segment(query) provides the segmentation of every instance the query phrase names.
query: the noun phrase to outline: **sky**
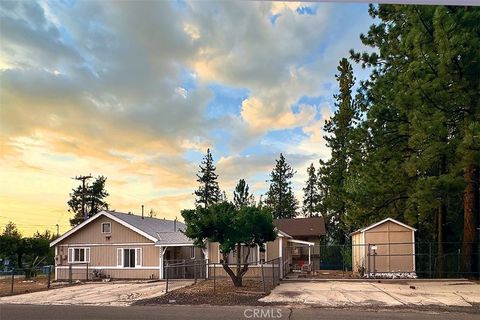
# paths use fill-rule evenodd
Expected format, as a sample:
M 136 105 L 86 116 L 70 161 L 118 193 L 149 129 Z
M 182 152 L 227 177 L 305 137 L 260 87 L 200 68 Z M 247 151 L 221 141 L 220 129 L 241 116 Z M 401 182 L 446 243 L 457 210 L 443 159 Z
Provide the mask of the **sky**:
M 297 197 L 301 202 L 307 166 L 330 156 L 324 140 L 323 124 L 335 110 L 333 96 L 337 89 L 335 74 L 339 59 L 349 56 L 349 49 L 365 50 L 358 36 L 372 24 L 365 4 L 351 4 L 239 1 L 143 1 L 50 1 L 0 2 L 0 227 L 12 219 L 26 236 L 47 229 L 55 232 L 58 223 L 61 233 L 70 229 L 67 203 L 71 189 L 79 184 L 71 178 L 78 175 L 103 175 L 107 177 L 108 204 L 117 211 L 139 213 L 143 203 L 147 212 L 153 209 L 159 218 L 181 218 L 179 210 L 193 207 L 198 166 L 207 149 L 211 149 L 216 163 L 220 186 L 231 200 L 234 186 L 240 178 L 246 179 L 257 198 L 268 190 L 268 176 L 281 152 L 296 171 L 292 184 Z M 369 75 L 355 64 L 354 71 L 358 81 Z

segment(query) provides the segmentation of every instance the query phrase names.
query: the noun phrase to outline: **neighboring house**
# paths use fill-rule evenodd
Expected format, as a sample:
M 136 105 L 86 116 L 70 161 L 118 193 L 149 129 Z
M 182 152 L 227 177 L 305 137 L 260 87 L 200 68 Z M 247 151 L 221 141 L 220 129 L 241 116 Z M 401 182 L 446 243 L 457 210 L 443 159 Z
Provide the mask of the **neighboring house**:
M 165 265 L 180 262 L 191 259 L 207 259 L 211 263 L 218 263 L 213 271 L 213 265 L 205 272 L 213 272 L 218 276 L 226 276 L 221 265 L 222 259 L 218 243 L 207 243 L 206 249 L 194 248 L 193 241 L 184 235 L 185 225 L 178 221 L 153 218 L 111 211 L 102 211 L 72 229 L 53 241 L 50 245 L 55 247 L 55 280 L 82 279 L 91 278 L 93 273 L 119 279 L 165 279 Z M 282 226 L 277 226 L 278 236 L 275 241 L 267 243 L 265 252 L 260 252 L 259 247 L 250 248 L 249 262 L 252 263 L 246 276 L 257 276 L 261 274 L 261 261 L 265 262 L 264 267 L 275 265 L 277 269 L 276 274 L 284 275 L 289 272 L 292 265 L 292 256 L 294 245 L 313 246 L 315 239 L 309 242 L 298 239 L 284 231 Z M 235 264 L 237 252 L 231 252 L 227 259 L 229 264 Z M 296 220 L 305 219 L 290 219 L 293 224 L 297 224 Z M 308 237 L 310 231 L 306 231 L 303 236 Z M 244 255 L 247 248 L 241 248 Z
M 351 234 L 352 238 L 352 268 L 355 273 L 415 273 L 415 229 L 392 218 L 386 218 L 386 219 L 356 231 Z
M 290 241 L 290 245 L 292 248 L 292 267 L 295 269 L 299 269 L 306 264 L 311 264 L 312 269 L 316 270 L 320 270 L 320 245 L 321 237 L 326 235 L 325 223 L 323 217 L 312 217 L 308 218 L 282 219 L 275 219 L 273 222 L 276 227 L 295 239 Z

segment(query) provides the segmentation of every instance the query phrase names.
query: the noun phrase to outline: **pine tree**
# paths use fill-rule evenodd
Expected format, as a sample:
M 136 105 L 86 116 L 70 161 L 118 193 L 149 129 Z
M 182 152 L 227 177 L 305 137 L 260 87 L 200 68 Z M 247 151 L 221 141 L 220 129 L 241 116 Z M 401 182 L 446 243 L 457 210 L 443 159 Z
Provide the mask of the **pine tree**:
M 199 165 L 200 171 L 197 175 L 197 180 L 200 184 L 199 188 L 194 192 L 196 199 L 196 206 L 202 206 L 206 208 L 213 204 L 220 202 L 222 199 L 222 194 L 219 188 L 217 180 L 218 176 L 215 172 L 216 168 L 213 162 L 213 158 L 211 154 L 210 149 L 207 149 L 207 153 L 203 159 L 201 164 Z
M 253 195 L 249 193 L 249 187 L 247 183 L 246 183 L 244 179 L 240 179 L 234 190 L 234 204 L 237 209 L 238 209 L 245 206 L 250 206 L 254 205 L 255 201 L 254 197 Z
M 296 172 L 291 167 L 286 161 L 282 153 L 278 161 L 276 159 L 276 166 L 272 171 L 270 177 L 270 185 L 269 190 L 266 195 L 265 205 L 271 209 L 273 213 L 273 217 L 277 219 L 282 218 L 294 218 L 297 214 L 298 201 L 295 197 L 291 187 L 291 180 Z
M 321 196 L 320 194 L 316 172 L 313 162 L 308 168 L 307 171 L 308 176 L 305 187 L 303 189 L 304 193 L 303 206 L 303 213 L 305 217 L 310 217 L 317 216 L 319 213 Z
M 346 181 L 351 153 L 351 137 L 355 122 L 358 116 L 352 96 L 352 88 L 355 84 L 355 80 L 351 64 L 344 58 L 340 61 L 337 69 L 340 73 L 335 76 L 339 85 L 339 93 L 333 96 L 336 101 L 335 105 L 337 108 L 332 118 L 326 121 L 324 129 L 327 134 L 325 138 L 327 145 L 331 150 L 331 157 L 326 163 L 320 162 L 320 172 L 322 188 L 327 189 L 323 199 L 323 206 L 327 209 L 325 213 L 328 232 L 332 242 L 344 243 L 345 239 L 344 234 L 349 232 L 345 222 L 347 207 L 347 202 Z
M 473 138 L 480 133 L 479 119 L 480 45 L 478 38 L 478 22 L 480 18 L 480 10 L 474 7 L 418 6 L 381 6 L 370 6 L 370 14 L 381 22 L 372 26 L 367 36 L 361 35 L 362 43 L 375 48 L 378 53 L 368 54 L 352 53 L 352 58 L 364 66 L 373 67 L 371 79 L 365 83 L 367 105 L 364 125 L 367 136 L 364 148 L 365 165 L 356 169 L 358 178 L 351 188 L 359 194 L 364 193 L 374 205 L 371 211 L 385 215 L 401 217 L 414 223 L 419 230 L 418 234 L 425 239 L 437 241 L 438 271 L 442 272 L 443 241 L 457 241 L 462 238 L 462 231 L 457 227 L 463 225 L 463 260 L 465 271 L 471 270 L 473 243 L 476 237 L 475 226 L 475 217 L 479 215 L 478 168 L 480 161 L 480 151 L 478 139 Z M 362 197 L 355 197 L 357 206 L 362 203 Z M 365 210 L 364 216 L 368 215 L 369 210 Z
M 99 176 L 91 185 L 86 185 L 85 195 L 83 195 L 83 188 L 81 184 L 70 193 L 70 199 L 67 203 L 69 207 L 69 211 L 74 213 L 74 217 L 70 221 L 71 226 L 75 226 L 83 222 L 85 218 L 82 212 L 82 197 L 85 196 L 85 209 L 87 218 L 89 218 L 103 210 L 108 210 L 109 205 L 105 200 L 109 195 L 105 188 L 107 178 L 103 176 Z

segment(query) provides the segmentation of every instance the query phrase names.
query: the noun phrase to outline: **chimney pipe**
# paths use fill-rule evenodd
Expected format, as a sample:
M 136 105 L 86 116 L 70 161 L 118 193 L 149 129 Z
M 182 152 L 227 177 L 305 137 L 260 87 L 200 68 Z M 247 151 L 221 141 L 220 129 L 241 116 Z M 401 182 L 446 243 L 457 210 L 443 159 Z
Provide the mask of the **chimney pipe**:
M 144 219 L 144 205 L 143 204 L 141 205 L 142 209 L 142 219 Z
M 176 227 L 177 219 L 175 216 L 174 225 L 174 232 L 176 232 Z

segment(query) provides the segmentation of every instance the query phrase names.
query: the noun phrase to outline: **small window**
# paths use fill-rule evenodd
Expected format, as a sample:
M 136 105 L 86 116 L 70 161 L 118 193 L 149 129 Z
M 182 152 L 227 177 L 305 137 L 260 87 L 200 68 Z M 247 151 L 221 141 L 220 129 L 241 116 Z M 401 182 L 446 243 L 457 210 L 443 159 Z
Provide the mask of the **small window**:
M 134 268 L 136 264 L 136 250 L 134 249 L 124 249 L 124 253 L 123 264 L 124 267 Z
M 111 233 L 111 223 L 109 222 L 105 222 L 107 223 L 102 223 L 101 226 L 102 233 Z
M 117 267 L 124 268 L 130 268 L 141 267 L 142 265 L 142 248 L 117 248 Z
M 68 262 L 72 263 L 79 262 L 77 263 L 85 262 L 89 262 L 90 256 L 89 258 L 90 253 L 90 249 L 88 248 L 69 248 Z

